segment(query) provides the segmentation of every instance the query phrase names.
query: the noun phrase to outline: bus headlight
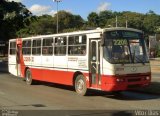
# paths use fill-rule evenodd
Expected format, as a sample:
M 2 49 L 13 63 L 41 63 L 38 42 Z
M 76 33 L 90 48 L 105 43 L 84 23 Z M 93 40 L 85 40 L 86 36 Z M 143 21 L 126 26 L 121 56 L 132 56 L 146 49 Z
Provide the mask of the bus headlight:
M 124 79 L 118 79 L 120 78 L 116 79 L 117 82 L 124 82 Z
M 148 76 L 147 75 L 146 80 L 150 80 L 150 77 Z

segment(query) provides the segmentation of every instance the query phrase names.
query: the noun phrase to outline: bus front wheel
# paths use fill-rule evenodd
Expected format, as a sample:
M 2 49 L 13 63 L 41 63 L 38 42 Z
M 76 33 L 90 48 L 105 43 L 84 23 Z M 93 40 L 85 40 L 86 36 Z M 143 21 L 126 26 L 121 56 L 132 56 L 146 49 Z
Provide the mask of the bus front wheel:
M 83 96 L 86 95 L 87 92 L 86 81 L 83 75 L 78 75 L 75 81 L 75 90 L 78 94 Z
M 26 77 L 25 78 L 27 86 L 28 85 L 32 85 L 33 84 L 32 75 L 30 69 L 27 69 L 26 72 Z

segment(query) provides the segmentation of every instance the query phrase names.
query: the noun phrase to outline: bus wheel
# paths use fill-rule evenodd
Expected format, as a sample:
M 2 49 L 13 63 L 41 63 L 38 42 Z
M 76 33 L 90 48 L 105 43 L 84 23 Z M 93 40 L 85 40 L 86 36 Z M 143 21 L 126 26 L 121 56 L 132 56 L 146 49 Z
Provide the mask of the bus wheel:
M 83 75 L 78 75 L 75 81 L 75 89 L 78 94 L 83 96 L 86 95 L 87 92 L 86 81 Z
M 33 84 L 32 75 L 30 70 L 28 69 L 26 70 L 26 74 L 25 81 L 26 79 L 26 84 L 31 85 Z

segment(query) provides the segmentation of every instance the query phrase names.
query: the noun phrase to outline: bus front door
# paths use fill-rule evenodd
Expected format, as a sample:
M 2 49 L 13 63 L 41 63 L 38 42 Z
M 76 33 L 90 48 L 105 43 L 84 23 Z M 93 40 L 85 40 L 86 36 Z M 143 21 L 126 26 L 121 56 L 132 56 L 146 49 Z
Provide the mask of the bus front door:
M 94 40 L 90 40 L 90 47 L 89 52 L 90 50 L 89 59 L 90 59 L 89 63 L 90 69 L 89 68 L 90 74 L 90 79 L 91 79 L 90 83 L 91 87 L 95 88 L 99 88 L 101 83 L 100 74 L 100 41 L 97 39 L 92 39 Z

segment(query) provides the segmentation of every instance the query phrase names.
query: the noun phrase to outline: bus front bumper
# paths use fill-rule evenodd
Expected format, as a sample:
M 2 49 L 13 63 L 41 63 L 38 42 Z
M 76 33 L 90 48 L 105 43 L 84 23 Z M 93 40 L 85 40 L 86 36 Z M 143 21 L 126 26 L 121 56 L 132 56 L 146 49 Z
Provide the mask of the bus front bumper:
M 115 76 L 102 76 L 101 86 L 101 90 L 106 91 L 122 91 L 126 90 L 135 89 L 142 87 L 148 86 L 150 84 L 151 80 L 151 76 L 150 74 L 148 75 L 136 75 L 132 76 L 134 75 L 130 76 L 129 75 L 127 76 L 123 76 L 119 77 Z

